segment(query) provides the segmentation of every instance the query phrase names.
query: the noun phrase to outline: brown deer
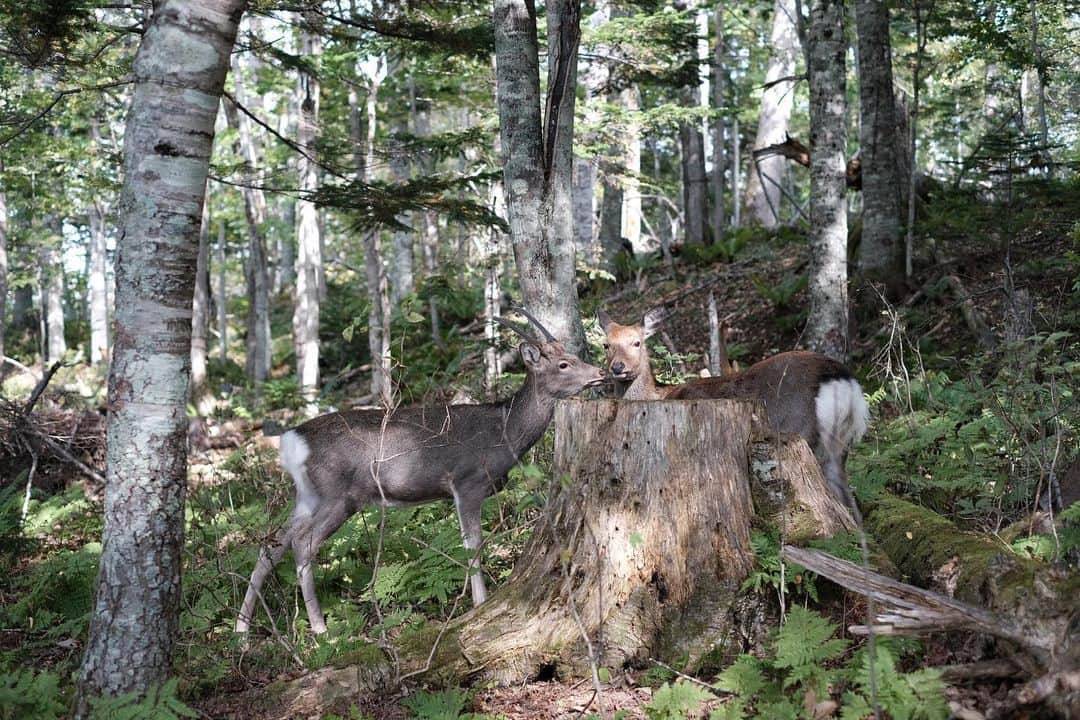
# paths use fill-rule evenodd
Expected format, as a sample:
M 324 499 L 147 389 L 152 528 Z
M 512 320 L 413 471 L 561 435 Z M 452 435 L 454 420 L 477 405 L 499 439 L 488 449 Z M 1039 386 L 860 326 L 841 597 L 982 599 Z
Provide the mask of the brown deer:
M 667 316 L 662 307 L 648 311 L 639 325 L 616 324 L 603 310 L 598 311 L 598 320 L 606 335 L 608 369 L 623 399 L 638 400 L 723 398 L 732 399 L 759 399 L 763 404 L 774 430 L 801 434 L 811 448 L 833 493 L 850 507 L 854 507 L 847 481 L 845 466 L 849 447 L 865 433 L 869 419 L 869 410 L 858 382 L 844 365 L 819 353 L 804 351 L 785 352 L 761 361 L 740 372 L 719 377 L 697 379 L 681 385 L 658 386 L 650 364 L 646 340 L 656 332 Z
M 546 341 L 537 341 L 502 321 L 526 339 L 519 346 L 527 377 L 515 395 L 503 402 L 474 405 L 451 405 L 401 408 L 385 413 L 381 410 L 344 411 L 321 415 L 281 435 L 280 462 L 295 484 L 296 502 L 289 520 L 269 546 L 263 548 L 251 577 L 235 628 L 238 633 L 247 632 L 264 580 L 288 549 L 292 550 L 312 632 L 323 633 L 327 629 L 316 594 L 312 568 L 320 545 L 360 509 L 375 503 L 390 506 L 419 504 L 445 499 L 454 500 L 465 547 L 473 553 L 468 565 L 474 605 L 486 600 L 486 589 L 480 569 L 481 509 L 484 499 L 504 488 L 508 472 L 545 431 L 553 416 L 556 400 L 570 397 L 605 380 L 602 371 L 573 355 L 530 315 L 519 309 L 544 334 Z

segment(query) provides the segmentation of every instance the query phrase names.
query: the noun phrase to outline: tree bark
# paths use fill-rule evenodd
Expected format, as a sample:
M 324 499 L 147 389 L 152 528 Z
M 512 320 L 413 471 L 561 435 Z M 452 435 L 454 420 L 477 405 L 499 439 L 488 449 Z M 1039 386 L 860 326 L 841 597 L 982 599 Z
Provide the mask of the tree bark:
M 390 289 L 378 230 L 369 230 L 364 236 L 366 278 L 369 303 L 368 330 L 372 369 L 372 394 L 375 400 L 388 409 L 393 407 L 394 395 L 392 376 L 392 362 L 390 337 L 392 308 L 390 298 Z M 360 64 L 360 72 L 367 79 L 368 89 L 365 105 L 366 125 L 366 139 L 360 143 L 358 135 L 354 135 L 354 152 L 363 157 L 363 177 L 366 183 L 374 180 L 375 150 L 378 110 L 378 93 L 387 71 L 385 55 L 363 59 Z M 352 126 L 358 129 L 360 123 L 356 120 Z
M 61 249 L 62 243 L 62 228 L 59 218 L 48 221 L 53 236 L 47 240 L 40 253 L 41 302 L 43 317 L 44 352 L 46 364 L 50 364 L 62 359 L 67 350 L 64 332 L 65 322 L 63 302 L 64 288 L 64 275 Z
M 107 291 L 107 250 L 104 226 L 105 213 L 100 200 L 93 200 L 89 209 L 90 229 L 88 291 L 88 301 L 90 321 L 90 348 L 89 357 L 91 364 L 100 367 L 107 367 L 109 360 L 109 313 Z
M 689 245 L 703 245 L 707 243 L 708 231 L 707 181 L 704 161 L 705 157 L 704 140 L 699 123 L 687 122 L 679 126 L 683 190 L 684 242 Z M 690 107 L 697 106 L 697 88 L 684 88 L 681 92 L 683 105 Z
M 200 230 L 192 308 L 191 365 L 190 398 L 199 416 L 205 417 L 213 411 L 213 397 L 209 390 L 207 366 L 208 341 L 210 314 L 209 301 L 210 297 L 209 284 L 209 252 L 211 220 L 209 192 L 204 199 Z
M 230 103 L 226 110 L 229 122 L 237 131 L 237 145 L 249 176 L 241 189 L 244 203 L 248 242 L 248 256 L 245 268 L 248 302 L 245 372 L 256 387 L 268 379 L 271 362 L 270 297 L 270 280 L 265 232 L 267 209 L 265 195 L 256 185 L 258 158 L 251 130 L 251 123 L 247 116 Z M 233 80 L 236 99 L 239 105 L 249 108 L 243 67 L 238 57 L 233 64 Z
M 897 142 L 898 126 L 894 98 L 888 5 L 876 0 L 856 0 L 856 22 L 857 20 L 860 117 L 860 151 L 863 205 L 861 239 L 859 249 L 859 269 L 868 279 L 884 283 L 893 298 L 898 296 L 904 273 L 904 247 L 901 241 L 901 178 L 898 170 L 897 153 L 903 146 Z
M 226 259 L 226 242 L 225 225 L 224 221 L 219 221 L 218 226 L 217 240 L 215 250 L 215 263 L 217 267 L 218 280 L 215 289 L 215 301 L 217 313 L 217 323 L 219 335 L 219 361 L 224 366 L 228 359 L 227 355 L 228 345 L 227 302 Z
M 109 418 L 103 542 L 95 606 L 77 694 L 76 717 L 87 716 L 92 695 L 140 692 L 168 677 L 179 616 L 181 558 L 186 478 L 186 406 L 190 368 L 191 312 L 200 221 L 217 110 L 243 5 L 242 0 L 163 0 L 156 7 L 141 41 L 133 67 L 134 93 L 125 133 L 125 181 L 120 201 L 114 350 L 109 383 Z
M 773 51 L 769 59 L 761 101 L 759 119 L 754 148 L 759 148 L 784 141 L 788 133 L 793 104 L 796 63 L 800 48 L 799 38 L 796 26 L 794 0 L 775 0 L 769 44 Z M 766 179 L 763 186 L 752 160 L 743 202 L 747 221 L 766 227 L 776 227 L 782 198 L 780 188 Z M 780 184 L 784 169 L 783 158 L 774 157 L 761 160 L 758 166 L 763 177 L 768 176 Z
M 392 252 L 389 281 L 391 310 L 400 305 L 402 299 L 414 291 L 414 270 L 413 266 L 414 234 L 411 229 L 394 229 L 392 240 Z M 394 182 L 402 183 L 409 179 L 410 174 L 408 158 L 398 138 L 408 132 L 407 124 L 400 120 L 395 123 L 394 133 L 395 139 L 391 148 L 390 172 Z M 403 224 L 412 226 L 411 214 L 397 218 Z
M 812 9 L 808 36 L 810 67 L 811 179 L 810 202 L 811 207 L 810 268 L 809 288 L 811 304 L 807 328 L 807 341 L 810 348 L 841 361 L 846 361 L 848 324 L 847 273 L 846 160 L 846 95 L 844 16 L 843 0 L 816 0 Z
M 6 314 L 8 287 L 7 233 L 8 225 L 6 195 L 5 189 L 7 183 L 4 173 L 4 161 L 0 157 L 0 378 L 3 378 L 3 359 L 5 352 L 5 344 L 7 324 L 7 318 Z
M 721 113 L 713 124 L 713 171 L 712 175 L 713 195 L 713 237 L 717 243 L 723 239 L 727 224 L 725 200 L 726 188 L 727 157 L 725 144 L 726 136 L 727 118 Z M 719 113 L 723 112 L 726 100 L 727 84 L 727 55 L 724 26 L 725 1 L 717 0 L 714 13 L 715 39 L 713 61 L 712 108 Z
M 292 322 L 294 344 L 297 361 L 297 377 L 306 405 L 305 412 L 313 415 L 317 410 L 316 402 L 319 384 L 319 327 L 320 299 L 319 268 L 322 264 L 322 246 L 317 208 L 309 196 L 317 191 L 319 185 L 315 143 L 318 129 L 321 85 L 317 77 L 301 71 L 298 78 L 297 95 L 298 115 L 297 136 L 301 152 L 297 161 L 300 191 L 296 204 L 297 227 L 296 292 L 294 312 Z M 309 28 L 306 17 L 301 32 L 301 56 L 316 58 L 321 51 L 321 39 Z
M 586 349 L 577 295 L 572 207 L 570 196 L 572 185 L 572 145 L 580 7 L 580 0 L 552 0 L 547 6 L 549 61 L 545 113 L 541 118 L 541 105 L 536 11 L 532 0 L 494 0 L 494 11 L 497 93 L 510 233 L 525 306 L 571 351 L 580 354 Z

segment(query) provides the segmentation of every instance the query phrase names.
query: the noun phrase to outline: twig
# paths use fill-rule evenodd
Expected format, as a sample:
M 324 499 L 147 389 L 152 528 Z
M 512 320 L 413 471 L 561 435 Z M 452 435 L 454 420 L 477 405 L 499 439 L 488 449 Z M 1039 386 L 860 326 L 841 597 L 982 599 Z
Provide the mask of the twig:
M 720 696 L 724 696 L 733 695 L 734 693 L 721 689 L 692 676 L 684 673 L 678 670 L 666 663 L 652 657 L 648 657 L 649 661 L 673 673 L 677 676 L 702 687 L 708 690 L 715 695 Z
M 54 375 L 64 363 L 61 361 L 56 361 L 38 382 L 24 406 L 22 411 L 24 415 L 29 415 L 32 410 Z
M 37 453 L 31 450 L 32 462 L 28 474 L 20 521 L 20 527 L 26 526 L 25 525 L 28 514 L 30 500 L 33 480 L 36 472 L 38 461 L 38 457 Z

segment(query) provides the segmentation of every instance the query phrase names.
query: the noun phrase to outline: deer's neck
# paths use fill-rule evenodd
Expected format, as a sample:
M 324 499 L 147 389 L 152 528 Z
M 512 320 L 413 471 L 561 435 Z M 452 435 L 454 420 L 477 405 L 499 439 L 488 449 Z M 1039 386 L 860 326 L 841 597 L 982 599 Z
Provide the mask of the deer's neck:
M 506 441 L 513 449 L 518 456 L 533 445 L 542 435 L 553 418 L 556 399 L 539 390 L 531 376 L 527 376 L 525 382 L 515 395 L 505 402 L 504 406 L 506 415 L 505 427 Z
M 640 373 L 630 384 L 626 385 L 621 398 L 627 400 L 652 400 L 659 399 L 662 394 L 661 390 L 656 383 L 655 377 L 650 366 L 647 372 Z

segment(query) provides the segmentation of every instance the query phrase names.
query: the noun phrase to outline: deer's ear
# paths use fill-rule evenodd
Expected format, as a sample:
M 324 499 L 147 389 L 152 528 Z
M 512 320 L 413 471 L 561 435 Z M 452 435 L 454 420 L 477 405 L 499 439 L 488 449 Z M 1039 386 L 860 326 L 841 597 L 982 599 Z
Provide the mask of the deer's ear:
M 610 327 L 613 323 L 609 315 L 601 308 L 597 310 L 597 320 L 602 330 L 606 333 L 608 332 Z
M 534 366 L 540 363 L 542 355 L 538 346 L 528 342 L 523 342 L 518 348 L 524 362 L 529 366 Z
M 668 318 L 668 313 L 666 309 L 662 307 L 658 307 L 650 310 L 645 314 L 642 322 L 643 334 L 645 338 L 650 337 L 659 331 L 661 325 Z

